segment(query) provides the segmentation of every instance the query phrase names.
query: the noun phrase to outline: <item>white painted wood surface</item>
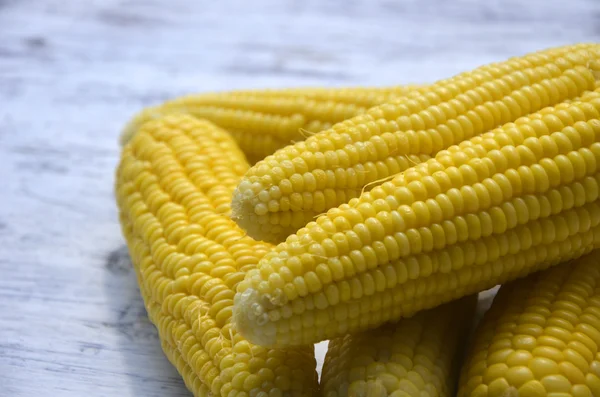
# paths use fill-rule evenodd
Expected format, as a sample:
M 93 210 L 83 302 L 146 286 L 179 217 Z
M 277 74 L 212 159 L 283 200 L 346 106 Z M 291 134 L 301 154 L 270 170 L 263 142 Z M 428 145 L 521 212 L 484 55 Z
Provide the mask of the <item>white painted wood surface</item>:
M 319 85 L 392 84 L 431 81 L 485 63 L 544 47 L 573 42 L 600 39 L 600 2 L 594 0 L 553 1 L 549 0 L 414 1 L 372 0 L 153 1 L 130 0 L 0 0 L 0 396 L 189 396 L 177 374 L 163 356 L 153 327 L 147 320 L 118 226 L 113 194 L 113 175 L 119 153 L 117 138 L 121 125 L 139 108 L 184 93 L 238 88 Z

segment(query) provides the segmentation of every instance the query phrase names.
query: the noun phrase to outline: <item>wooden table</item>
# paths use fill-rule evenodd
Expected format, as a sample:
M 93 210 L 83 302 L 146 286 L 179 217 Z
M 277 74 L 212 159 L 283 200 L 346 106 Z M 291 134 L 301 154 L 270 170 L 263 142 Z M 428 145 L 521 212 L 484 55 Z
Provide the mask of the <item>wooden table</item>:
M 116 140 L 123 124 L 137 109 L 184 93 L 238 88 L 310 85 L 326 86 L 428 82 L 492 61 L 559 44 L 600 39 L 600 2 L 591 0 L 552 1 L 546 0 L 417 1 L 367 0 L 158 1 L 125 0 L 67 1 L 0 0 L 0 396 L 188 396 L 182 381 L 161 352 L 155 329 L 147 320 L 119 228 L 113 196 L 113 175 L 120 151 Z M 319 345 L 318 354 L 322 361 L 325 345 Z

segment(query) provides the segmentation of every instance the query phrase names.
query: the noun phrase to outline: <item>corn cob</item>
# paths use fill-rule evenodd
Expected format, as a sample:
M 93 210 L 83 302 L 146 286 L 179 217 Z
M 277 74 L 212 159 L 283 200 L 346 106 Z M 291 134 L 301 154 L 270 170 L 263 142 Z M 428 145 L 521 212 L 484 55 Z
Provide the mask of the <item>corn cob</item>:
M 188 388 L 197 396 L 258 396 L 263 397 L 286 396 L 312 396 L 317 382 L 313 347 L 279 350 L 252 345 L 233 329 L 231 321 L 233 299 L 236 286 L 265 253 L 272 249 L 270 245 L 254 241 L 246 236 L 229 217 L 231 193 L 249 166 L 233 140 L 226 132 L 208 122 L 181 115 L 172 115 L 145 123 L 124 148 L 117 174 L 117 197 L 121 222 L 150 319 L 158 329 L 164 351 L 183 377 Z
M 596 251 L 579 259 L 530 276 L 502 286 L 492 305 L 476 332 L 469 355 L 461 374 L 459 396 L 483 397 L 488 396 L 544 397 L 556 396 L 589 397 L 600 396 L 600 253 Z
M 371 331 L 350 335 L 330 341 L 321 379 L 323 397 L 356 397 L 360 396 L 379 397 L 399 397 L 404 396 L 427 397 L 453 396 L 464 342 L 471 326 L 477 299 L 476 294 L 418 314 L 413 317 L 394 323 L 390 323 Z
M 346 204 L 331 210 L 290 237 L 262 259 L 256 269 L 250 270 L 238 288 L 234 307 L 236 325 L 242 334 L 255 343 L 267 346 L 287 346 L 311 343 L 375 327 L 387 322 L 546 268 L 568 258 L 580 256 L 600 244 L 600 203 L 598 199 L 600 178 L 600 93 L 591 93 L 578 102 L 560 104 L 523 118 L 441 152 L 433 159 L 412 168 Z
M 122 143 L 126 143 L 141 123 L 164 114 L 175 113 L 182 113 L 205 119 L 214 123 L 231 133 L 250 161 L 254 162 L 293 142 L 302 140 L 309 135 L 330 127 L 335 123 L 364 112 L 371 107 L 402 96 L 413 90 L 425 90 L 424 86 L 411 85 L 405 86 L 374 88 L 353 87 L 349 88 L 302 88 L 275 90 L 238 91 L 184 96 L 144 110 L 135 117 L 124 130 L 121 137 Z
M 280 242 L 319 215 L 356 197 L 371 184 L 403 171 L 415 164 L 427 160 L 443 149 L 496 127 L 546 107 L 580 96 L 583 92 L 594 89 L 595 81 L 587 64 L 600 57 L 600 45 L 579 45 L 552 49 L 480 68 L 434 84 L 425 91 L 416 91 L 394 101 L 373 108 L 361 115 L 337 124 L 330 129 L 281 150 L 259 162 L 249 170 L 235 192 L 232 206 L 234 218 L 253 238 L 275 243 Z

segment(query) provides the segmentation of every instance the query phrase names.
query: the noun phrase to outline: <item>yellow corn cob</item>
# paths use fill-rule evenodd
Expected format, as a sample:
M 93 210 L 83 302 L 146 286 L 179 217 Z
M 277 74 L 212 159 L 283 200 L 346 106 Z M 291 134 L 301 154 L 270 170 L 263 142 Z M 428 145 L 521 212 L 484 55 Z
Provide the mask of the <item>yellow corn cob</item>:
M 250 270 L 238 288 L 234 308 L 236 325 L 242 334 L 255 343 L 267 346 L 287 346 L 311 343 L 375 327 L 387 322 L 546 268 L 568 258 L 580 256 L 600 244 L 600 203 L 599 198 L 600 168 L 600 93 L 589 93 L 584 101 L 560 104 L 523 118 L 441 152 L 433 159 L 414 167 L 346 204 L 331 210 L 290 237 L 262 259 L 257 268 Z
M 236 286 L 248 270 L 254 268 L 259 259 L 273 247 L 247 238 L 229 217 L 230 199 L 234 188 L 248 167 L 243 155 L 228 134 L 210 123 L 188 116 L 172 115 L 145 123 L 124 148 L 117 174 L 117 197 L 121 222 L 150 319 L 158 329 L 164 351 L 183 377 L 188 388 L 197 396 L 258 396 L 263 397 L 286 396 L 312 396 L 317 382 L 313 347 L 284 350 L 269 349 L 253 345 L 241 337 L 232 327 L 231 319 L 233 299 Z
M 250 161 L 254 162 L 295 141 L 303 140 L 307 136 L 327 128 L 333 124 L 364 112 L 371 107 L 402 96 L 413 90 L 424 90 L 424 86 L 404 86 L 373 88 L 354 87 L 350 88 L 305 88 L 269 90 L 239 91 L 190 95 L 168 101 L 161 105 L 145 109 L 134 118 L 124 130 L 121 139 L 124 144 L 144 121 L 171 113 L 183 113 L 208 120 L 230 131 Z
M 255 96 L 265 96 L 296 97 L 300 96 L 321 101 L 329 101 L 347 103 L 359 105 L 363 107 L 371 107 L 381 100 L 381 96 L 386 96 L 405 95 L 414 90 L 425 90 L 428 88 L 424 85 L 412 84 L 407 85 L 379 87 L 331 87 L 327 88 L 319 87 L 300 87 L 277 89 L 237 90 L 232 92 L 236 94 Z
M 261 161 L 249 170 L 235 192 L 232 206 L 234 219 L 254 238 L 270 242 L 280 242 L 320 214 L 359 196 L 368 184 L 387 178 L 429 158 L 447 147 L 533 112 L 578 96 L 585 91 L 594 89 L 595 80 L 588 66 L 591 61 L 600 58 L 600 45 L 578 45 L 557 48 L 482 67 L 432 85 L 425 91 L 416 91 L 394 101 L 370 109 L 366 112 L 296 144 L 282 149 Z
M 385 325 L 377 329 L 330 340 L 321 379 L 322 396 L 327 397 L 356 397 L 360 396 L 379 397 L 448 397 L 453 396 L 464 342 L 471 326 L 477 299 L 475 295 L 426 311 L 420 312 L 413 317 Z
M 556 396 L 587 397 L 600 396 L 600 252 L 595 251 L 579 259 L 502 286 L 492 305 L 476 332 L 469 356 L 462 371 L 459 396 L 484 397 L 502 396 L 513 397 L 549 397 Z

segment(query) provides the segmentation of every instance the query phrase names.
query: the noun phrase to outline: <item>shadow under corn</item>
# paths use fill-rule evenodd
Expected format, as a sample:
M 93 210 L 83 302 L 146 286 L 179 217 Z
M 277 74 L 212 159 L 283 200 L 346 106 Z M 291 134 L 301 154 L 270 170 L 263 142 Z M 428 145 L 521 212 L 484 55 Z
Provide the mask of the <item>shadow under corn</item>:
M 170 363 L 162 351 L 157 330 L 149 320 L 139 290 L 134 269 L 129 257 L 127 247 L 123 245 L 109 254 L 105 263 L 106 274 L 104 282 L 104 287 L 108 302 L 112 310 L 111 319 L 102 325 L 112 330 L 118 337 L 118 347 L 128 380 L 127 385 L 130 393 L 122 393 L 126 395 L 152 397 L 190 397 L 191 395 L 177 371 Z

